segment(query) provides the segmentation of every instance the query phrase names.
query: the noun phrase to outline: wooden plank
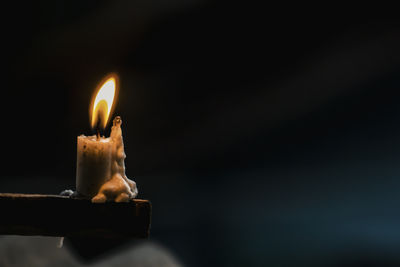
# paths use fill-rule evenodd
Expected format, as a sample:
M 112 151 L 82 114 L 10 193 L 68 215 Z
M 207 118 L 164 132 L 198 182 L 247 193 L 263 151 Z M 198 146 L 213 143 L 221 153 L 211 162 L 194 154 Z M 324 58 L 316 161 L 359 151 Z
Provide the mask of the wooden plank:
M 151 219 L 151 203 L 147 200 L 135 199 L 126 203 L 120 203 L 110 202 L 99 204 L 92 203 L 87 199 L 72 198 L 64 196 L 54 195 L 22 194 L 16 194 L 0 193 L 0 235 L 28 235 L 51 236 L 61 236 L 75 238 L 106 238 L 114 239 L 147 238 L 149 234 Z

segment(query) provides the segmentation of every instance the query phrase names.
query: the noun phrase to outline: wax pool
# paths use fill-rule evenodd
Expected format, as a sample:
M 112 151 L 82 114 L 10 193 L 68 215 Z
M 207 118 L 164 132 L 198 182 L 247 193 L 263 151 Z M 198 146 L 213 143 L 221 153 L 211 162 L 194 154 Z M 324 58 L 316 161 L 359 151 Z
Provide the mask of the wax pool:
M 135 182 L 126 177 L 125 170 L 124 160 L 126 156 L 124 150 L 121 126 L 121 119 L 118 115 L 114 120 L 109 138 L 100 137 L 99 139 L 95 136 L 78 136 L 77 143 L 77 161 L 76 188 L 78 196 L 91 198 L 92 202 L 103 202 L 108 201 L 125 202 L 132 198 L 136 197 L 138 192 Z

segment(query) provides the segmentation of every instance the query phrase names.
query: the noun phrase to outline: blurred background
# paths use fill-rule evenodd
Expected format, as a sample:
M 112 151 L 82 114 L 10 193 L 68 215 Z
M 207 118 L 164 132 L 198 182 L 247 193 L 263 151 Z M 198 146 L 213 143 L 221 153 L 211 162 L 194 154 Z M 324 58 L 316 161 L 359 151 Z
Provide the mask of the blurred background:
M 90 98 L 99 81 L 110 72 L 118 72 L 120 79 L 120 94 L 114 114 L 122 116 L 128 178 L 135 179 L 139 189 L 139 198 L 150 199 L 153 205 L 153 217 L 150 241 L 136 243 L 91 264 L 102 266 L 120 266 L 117 259 L 125 259 L 125 265 L 146 266 L 400 266 L 400 165 L 400 74 L 400 21 L 354 17 L 354 13 L 339 13 L 332 8 L 321 8 L 317 14 L 308 6 L 297 7 L 259 6 L 250 1 L 239 4 L 200 0 L 74 1 L 17 1 L 4 6 L 2 19 L 3 71 L 1 115 L 2 158 L 0 180 L 0 192 L 45 193 L 56 194 L 65 189 L 75 187 L 76 137 L 81 134 L 93 134 L 89 122 Z M 54 239 L 18 237 L 0 237 L 0 266 L 76 266 L 82 264 L 66 247 L 61 251 L 52 246 Z

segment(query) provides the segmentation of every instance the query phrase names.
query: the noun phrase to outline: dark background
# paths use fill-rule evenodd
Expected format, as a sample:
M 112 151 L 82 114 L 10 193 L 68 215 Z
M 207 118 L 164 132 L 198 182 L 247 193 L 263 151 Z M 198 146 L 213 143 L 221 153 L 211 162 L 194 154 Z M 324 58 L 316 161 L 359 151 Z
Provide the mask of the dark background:
M 168 248 L 185 266 L 400 266 L 400 166 L 400 24 L 395 20 L 355 17 L 354 13 L 338 12 L 330 6 L 314 12 L 312 7 L 263 6 L 250 2 L 239 5 L 198 0 L 184 1 L 50 1 L 18 2 L 2 8 L 3 81 L 1 90 L 2 140 L 0 192 L 55 193 L 75 186 L 76 137 L 82 133 L 91 134 L 88 112 L 90 97 L 98 82 L 109 72 L 118 72 L 120 79 L 120 93 L 115 113 L 122 116 L 128 177 L 134 178 L 138 185 L 140 198 L 150 199 L 154 205 L 151 239 Z

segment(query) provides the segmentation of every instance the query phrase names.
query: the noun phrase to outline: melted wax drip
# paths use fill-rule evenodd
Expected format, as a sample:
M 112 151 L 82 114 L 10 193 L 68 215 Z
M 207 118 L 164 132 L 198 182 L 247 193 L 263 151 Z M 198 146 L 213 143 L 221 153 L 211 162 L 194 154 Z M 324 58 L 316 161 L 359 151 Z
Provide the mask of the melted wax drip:
M 135 182 L 127 178 L 125 171 L 125 167 L 124 160 L 126 157 L 124 150 L 124 146 L 123 142 L 121 126 L 122 122 L 121 118 L 118 115 L 113 121 L 113 125 L 111 130 L 112 154 L 111 177 L 107 182 L 102 185 L 97 195 L 92 198 L 92 203 L 103 203 L 107 201 L 123 202 L 127 202 L 131 199 L 136 197 L 138 193 L 137 187 Z

